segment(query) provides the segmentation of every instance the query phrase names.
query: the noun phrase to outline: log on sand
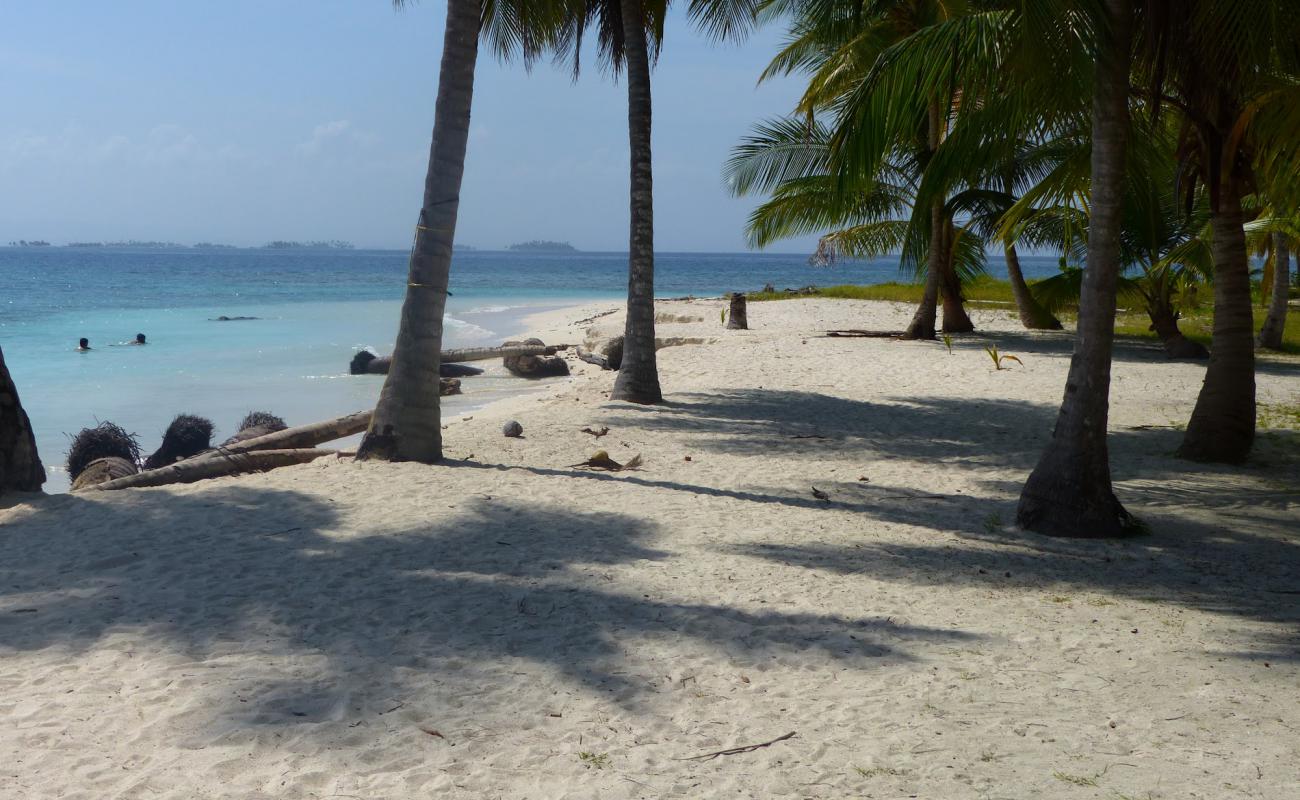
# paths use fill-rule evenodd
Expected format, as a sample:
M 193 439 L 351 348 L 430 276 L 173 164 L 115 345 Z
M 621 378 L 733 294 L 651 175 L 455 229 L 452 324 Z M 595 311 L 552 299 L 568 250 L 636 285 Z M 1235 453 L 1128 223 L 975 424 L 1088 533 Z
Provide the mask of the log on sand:
M 335 419 L 290 428 L 233 444 L 222 449 L 201 454 L 195 458 L 206 458 L 225 453 L 245 452 L 257 450 L 288 450 L 314 447 L 320 444 L 364 432 L 369 424 L 372 411 L 363 411 Z
M 569 349 L 567 345 L 519 344 L 507 344 L 506 346 L 485 348 L 472 348 L 445 350 L 441 352 L 441 362 L 451 363 L 486 360 L 497 358 L 552 356 L 558 352 Z
M 247 452 L 227 452 L 217 451 L 166 466 L 115 479 L 85 488 L 106 491 L 130 488 L 158 486 L 179 483 L 188 483 L 206 479 L 267 470 L 290 465 L 306 463 L 322 457 L 337 454 L 334 450 L 307 448 L 301 449 L 260 450 Z

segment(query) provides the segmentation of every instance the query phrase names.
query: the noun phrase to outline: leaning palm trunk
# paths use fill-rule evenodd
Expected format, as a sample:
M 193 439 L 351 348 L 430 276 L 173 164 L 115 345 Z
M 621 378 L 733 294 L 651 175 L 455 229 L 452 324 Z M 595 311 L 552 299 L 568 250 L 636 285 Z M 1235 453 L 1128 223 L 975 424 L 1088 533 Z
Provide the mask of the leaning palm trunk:
M 1104 30 L 1097 61 L 1093 103 L 1091 171 L 1091 221 L 1088 237 L 1088 255 L 1080 302 L 1077 334 L 1063 401 L 1050 442 L 1021 493 L 1016 520 L 1024 528 L 1050 535 L 1085 537 L 1117 536 L 1133 528 L 1135 523 L 1114 495 L 1109 468 L 1107 435 L 1109 386 L 1119 268 L 1121 214 L 1125 168 L 1132 13 L 1130 0 L 1106 0 L 1105 7 L 1110 23 Z
M 1003 247 L 1009 280 L 1021 323 L 1026 329 L 1059 330 L 1063 327 L 1057 318 L 1034 298 L 1023 275 L 1015 246 L 1008 244 Z
M 1238 181 L 1234 176 L 1223 180 L 1217 209 L 1211 211 L 1214 271 L 1213 281 L 1215 305 L 1210 357 L 1204 381 L 1177 455 L 1194 460 L 1237 464 L 1247 458 L 1253 443 L 1256 423 L 1253 320 L 1249 280 L 1249 266 Z
M 630 227 L 628 296 L 623 358 L 610 399 L 647 404 L 662 402 L 656 361 L 654 314 L 654 261 L 651 138 L 651 89 L 645 17 L 641 0 L 623 0 L 621 7 L 627 74 L 630 159 Z
M 1273 268 L 1270 306 L 1264 323 L 1259 333 L 1258 343 L 1261 348 L 1281 350 L 1287 312 L 1290 275 L 1290 257 L 1286 235 L 1277 232 L 1273 236 Z
M 1202 345 L 1186 338 L 1179 328 L 1177 315 L 1174 310 L 1168 294 L 1168 287 L 1162 284 L 1156 287 L 1153 295 L 1147 300 L 1147 313 L 1152 322 L 1151 328 L 1160 340 L 1167 356 L 1171 359 L 1205 359 L 1209 357 L 1209 351 Z
M 932 340 L 936 338 L 936 319 L 947 249 L 946 245 L 945 204 L 943 198 L 936 198 L 932 203 L 930 211 L 930 238 L 927 257 L 926 280 L 921 301 L 902 338 Z M 938 102 L 931 102 L 928 107 L 927 124 L 927 144 L 931 152 L 937 149 L 942 140 L 944 123 L 942 110 Z
M 2 350 L 0 350 L 0 495 L 11 490 L 32 492 L 39 491 L 47 477 L 38 453 L 29 419 L 21 404 L 16 387 L 5 364 Z
M 932 340 L 936 338 L 937 307 L 943 270 L 941 264 L 945 257 L 944 234 L 944 215 L 943 202 L 937 199 L 931 207 L 931 229 L 926 271 L 926 279 L 922 299 L 902 337 L 911 340 Z
M 942 330 L 946 333 L 961 333 L 974 331 L 975 326 L 965 310 L 960 281 L 955 270 L 955 252 L 956 236 L 953 222 L 950 216 L 945 215 L 943 228 L 945 232 L 942 266 L 943 270 L 940 286 L 942 302 Z
M 466 153 L 482 6 L 475 0 L 449 0 L 430 155 L 423 201 L 410 258 L 409 279 L 392 363 L 367 432 L 358 451 L 358 458 L 431 463 L 441 459 L 441 442 L 439 358 L 459 196 Z

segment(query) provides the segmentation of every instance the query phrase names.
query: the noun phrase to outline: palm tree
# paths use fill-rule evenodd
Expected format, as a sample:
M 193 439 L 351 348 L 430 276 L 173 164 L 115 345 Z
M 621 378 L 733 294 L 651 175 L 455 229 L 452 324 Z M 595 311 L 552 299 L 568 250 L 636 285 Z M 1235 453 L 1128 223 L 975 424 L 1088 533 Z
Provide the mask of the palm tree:
M 628 296 L 622 361 L 610 398 L 643 404 L 662 402 L 655 347 L 653 185 L 651 141 L 652 107 L 650 67 L 660 52 L 668 0 L 559 0 L 565 16 L 560 30 L 548 44 L 560 58 L 571 56 L 575 79 L 580 69 L 579 55 L 586 30 L 595 26 L 601 59 L 615 75 L 626 68 L 630 159 L 629 205 L 630 213 Z M 741 39 L 753 24 L 754 0 L 690 0 L 689 15 L 715 39 Z
M 623 60 L 627 69 L 629 150 L 630 154 L 630 222 L 628 296 L 622 361 L 610 398 L 651 405 L 662 401 L 656 358 L 654 296 L 654 251 L 651 135 L 652 107 L 649 48 L 647 42 L 647 16 L 642 0 L 620 0 L 623 37 Z M 658 18 L 656 43 L 662 40 L 662 14 Z
M 31 492 L 39 491 L 47 477 L 39 457 L 29 419 L 22 406 L 17 390 L 5 363 L 2 350 L 0 350 L 0 495 L 11 490 Z
M 1300 54 L 1295 45 L 1300 36 L 1300 21 L 1290 0 L 1245 0 L 1228 4 L 1216 0 L 1184 0 L 1164 7 L 1139 67 L 1152 99 L 1169 108 L 1183 122 L 1179 158 L 1187 167 L 1183 177 L 1188 187 L 1202 182 L 1208 190 L 1214 271 L 1214 322 L 1210 359 L 1202 388 L 1178 454 L 1194 460 L 1235 463 L 1248 457 L 1255 434 L 1254 334 L 1245 225 L 1248 219 L 1247 200 L 1252 193 L 1270 200 L 1294 199 L 1299 192 L 1293 185 L 1297 167 L 1294 136 L 1300 128 Z
M 824 146 L 827 157 L 815 170 L 825 179 L 817 190 L 819 211 L 801 221 L 792 216 L 784 236 L 814 231 L 813 218 L 831 211 L 825 204 L 838 190 L 842 213 L 823 221 L 846 227 L 821 238 L 817 257 L 881 255 L 895 240 L 897 208 L 879 217 L 880 208 L 863 215 L 861 192 L 873 194 L 886 183 L 914 193 L 924 169 L 950 131 L 959 105 L 960 83 L 947 73 L 938 81 L 908 55 L 927 32 L 968 16 L 965 2 L 926 0 L 878 0 L 864 4 L 837 0 L 766 0 L 761 11 L 768 16 L 787 15 L 792 19 L 789 41 L 766 69 L 762 79 L 798 72 L 808 74 L 809 85 L 794 111 L 813 129 L 819 116 L 834 119 Z M 911 229 L 901 265 L 924 266 L 926 281 L 922 299 L 904 337 L 934 339 L 938 301 L 943 300 L 943 331 L 966 332 L 974 327 L 963 306 L 960 276 L 953 255 L 961 248 L 960 237 L 942 195 L 909 204 Z M 758 152 L 769 132 L 796 124 L 794 120 L 759 127 L 757 135 L 739 147 L 728 167 L 733 191 L 741 194 L 756 190 L 775 192 L 778 182 L 761 176 L 745 185 L 746 159 L 782 158 L 792 139 L 776 143 L 769 156 Z M 758 218 L 800 213 L 795 203 L 800 187 L 796 181 L 751 217 L 751 244 L 763 244 Z M 939 56 L 955 75 L 970 52 L 964 50 Z M 904 83 L 910 89 L 901 95 L 895 90 Z M 807 171 L 796 177 L 814 177 Z
M 1119 536 L 1135 528 L 1135 521 L 1115 497 L 1111 481 L 1107 440 L 1108 402 L 1120 253 L 1121 220 L 1129 119 L 1129 80 L 1133 31 L 1133 9 L 1129 0 L 1104 0 L 1097 38 L 1093 96 L 1090 207 L 1091 213 L 1087 259 L 1074 350 L 1063 399 L 1051 440 L 1022 490 L 1017 511 L 1017 525 L 1048 535 L 1095 537 Z
M 409 276 L 392 362 L 367 431 L 356 454 L 361 459 L 434 463 L 442 458 L 439 367 L 445 307 L 469 127 L 480 33 L 485 31 L 500 54 L 519 47 L 527 59 L 534 58 L 553 30 L 546 13 L 536 13 L 526 0 L 519 0 L 513 5 L 496 2 L 485 5 L 477 0 L 447 0 L 446 23 L 432 138 L 422 206 L 416 223 L 409 264 Z M 394 6 L 403 6 L 403 0 L 394 0 Z

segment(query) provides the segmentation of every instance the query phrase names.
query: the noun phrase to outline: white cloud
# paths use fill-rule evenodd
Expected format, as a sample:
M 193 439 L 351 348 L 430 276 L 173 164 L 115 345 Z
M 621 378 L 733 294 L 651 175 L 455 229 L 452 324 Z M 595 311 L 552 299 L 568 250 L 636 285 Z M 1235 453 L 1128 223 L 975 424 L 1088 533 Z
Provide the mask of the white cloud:
M 295 150 L 301 155 L 308 157 L 320 156 L 333 143 L 342 142 L 364 147 L 375 144 L 378 140 L 377 135 L 355 129 L 349 120 L 336 120 L 316 125 L 310 138 L 295 145 Z

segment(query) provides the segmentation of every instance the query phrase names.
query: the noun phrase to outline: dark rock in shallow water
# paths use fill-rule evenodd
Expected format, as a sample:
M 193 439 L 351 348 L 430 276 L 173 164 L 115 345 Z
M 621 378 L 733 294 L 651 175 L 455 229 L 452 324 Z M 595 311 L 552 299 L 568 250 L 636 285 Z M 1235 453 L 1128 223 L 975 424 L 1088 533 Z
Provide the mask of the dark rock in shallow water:
M 216 318 L 211 319 L 208 321 L 240 321 L 257 320 L 261 318 L 250 316 L 227 316 L 223 315 Z
M 532 379 L 568 376 L 570 372 L 568 364 L 562 357 L 554 355 L 548 356 L 508 356 L 503 359 L 504 366 L 511 374 L 521 377 Z M 524 341 L 510 341 L 503 343 L 503 347 L 527 345 L 545 346 L 541 339 L 531 338 Z

